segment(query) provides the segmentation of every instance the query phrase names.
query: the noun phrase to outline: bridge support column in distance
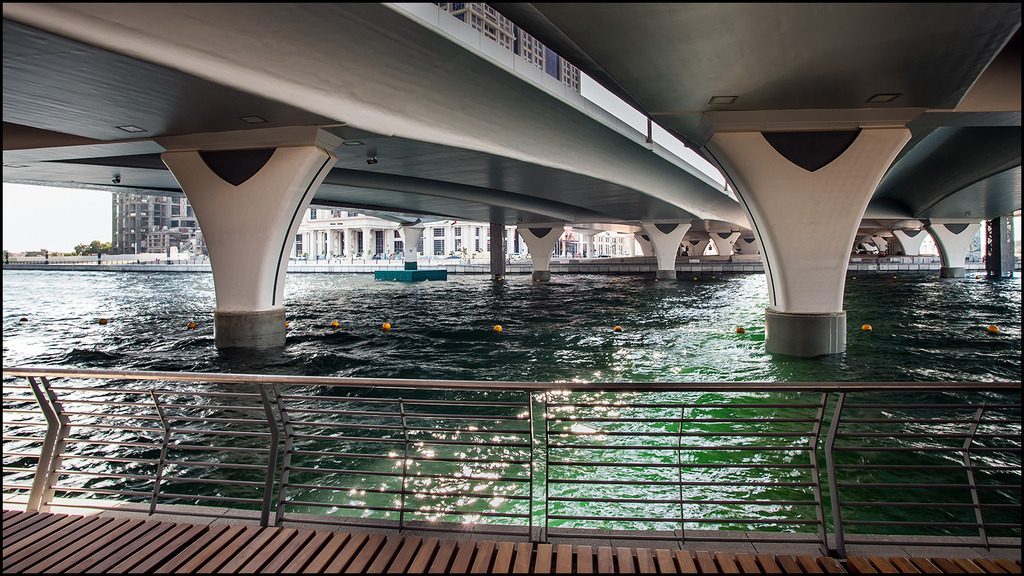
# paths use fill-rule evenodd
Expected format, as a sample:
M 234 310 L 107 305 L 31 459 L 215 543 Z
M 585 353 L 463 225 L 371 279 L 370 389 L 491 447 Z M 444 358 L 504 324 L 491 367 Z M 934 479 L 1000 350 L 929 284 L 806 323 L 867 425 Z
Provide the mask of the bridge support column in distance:
M 965 260 L 969 248 L 980 227 L 980 221 L 968 221 L 932 220 L 927 228 L 934 238 L 940 253 L 941 261 L 940 278 L 962 278 L 965 274 Z
M 634 237 L 640 247 L 641 253 L 642 256 L 649 257 L 654 255 L 654 250 L 649 236 L 643 232 L 635 232 Z
M 528 248 L 533 267 L 532 278 L 534 282 L 548 282 L 551 276 L 550 269 L 550 262 L 553 249 L 560 238 L 564 229 L 564 225 L 555 225 L 550 227 L 543 227 L 537 226 L 533 227 L 519 226 L 517 231 L 526 243 Z
M 893 236 L 899 244 L 903 255 L 910 256 L 919 256 L 921 246 L 924 240 L 928 235 L 923 229 L 910 229 L 906 230 L 898 229 L 893 229 Z
M 734 244 L 740 236 L 740 232 L 721 233 L 713 232 L 709 234 L 710 240 L 714 243 L 719 256 L 731 256 L 734 252 Z
M 761 252 L 761 247 L 757 238 L 751 235 L 747 236 L 741 236 L 736 241 L 734 245 L 734 252 L 737 247 L 741 254 L 748 255 L 757 254 Z
M 404 270 L 416 270 L 418 266 L 418 246 L 423 236 L 424 228 L 423 224 L 400 225 L 400 230 L 403 241 L 404 265 Z
M 502 280 L 506 273 L 505 225 L 503 221 L 492 220 L 490 224 L 490 271 L 492 280 Z
M 194 209 L 203 231 L 214 277 L 216 297 L 215 324 L 215 343 L 218 348 L 270 348 L 283 346 L 285 342 L 285 313 L 283 295 L 289 254 L 299 225 L 317 189 L 336 161 L 333 152 L 341 140 L 315 128 L 286 128 L 174 137 L 159 140 L 166 150 L 160 157 L 177 180 Z
M 1012 277 L 1015 267 L 1014 242 L 1014 219 L 1012 213 L 989 221 L 987 229 L 986 242 L 986 265 L 987 275 L 993 278 Z
M 765 335 L 767 352 L 808 358 L 846 351 L 846 314 L 842 307 L 850 251 L 867 205 L 880 179 L 911 135 L 904 126 L 863 127 L 851 120 L 849 129 L 820 131 L 751 131 L 746 125 L 720 127 L 707 143 L 707 148 L 724 168 L 749 215 L 751 223 L 762 248 L 762 258 L 768 285 L 769 305 L 766 311 Z M 779 128 L 794 128 L 796 124 Z
M 690 227 L 690 223 L 657 223 L 643 222 L 642 227 L 645 233 L 650 239 L 657 262 L 656 280 L 676 280 L 676 275 L 675 265 L 682 240 Z
M 889 244 L 888 240 L 880 235 L 872 235 L 870 238 L 871 242 L 877 247 L 879 251 L 879 255 L 887 255 L 889 250 Z
M 705 232 L 691 232 L 684 241 L 687 247 L 687 255 L 692 258 L 698 258 L 703 256 L 711 242 L 710 235 Z

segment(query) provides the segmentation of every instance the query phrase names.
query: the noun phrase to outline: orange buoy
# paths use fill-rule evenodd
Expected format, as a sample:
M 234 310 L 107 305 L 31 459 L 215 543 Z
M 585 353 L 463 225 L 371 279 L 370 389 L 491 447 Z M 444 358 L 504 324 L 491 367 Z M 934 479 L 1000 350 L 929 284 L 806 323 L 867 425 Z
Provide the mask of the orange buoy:
M 499 333 L 503 332 L 503 328 L 500 324 L 496 324 L 492 327 L 492 331 Z
M 104 325 L 108 324 L 108 319 L 104 318 L 100 318 L 98 321 L 98 322 L 100 325 Z
M 381 327 L 382 331 L 386 332 L 390 331 L 392 327 L 390 323 L 388 322 L 384 322 Z
M 994 325 L 989 325 L 986 329 L 989 333 L 994 334 L 999 334 L 1001 331 L 998 326 Z
M 621 333 L 623 329 L 622 328 L 620 325 L 614 325 L 612 329 L 614 332 Z
M 340 322 L 336 320 L 335 320 L 331 322 L 330 326 L 333 328 L 339 328 L 340 326 Z
M 187 329 L 189 330 L 193 330 L 197 328 L 197 324 L 193 321 L 189 321 L 189 323 L 187 325 Z
M 736 331 L 737 334 L 745 334 L 745 328 L 741 327 L 737 327 L 735 331 Z
M 861 330 L 867 332 L 871 332 L 874 328 L 869 324 L 864 324 L 861 326 Z

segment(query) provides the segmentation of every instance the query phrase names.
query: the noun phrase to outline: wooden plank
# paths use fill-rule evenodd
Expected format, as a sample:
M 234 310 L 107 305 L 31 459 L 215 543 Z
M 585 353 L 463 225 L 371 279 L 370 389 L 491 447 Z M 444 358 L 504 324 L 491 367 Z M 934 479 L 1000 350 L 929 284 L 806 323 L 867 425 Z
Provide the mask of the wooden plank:
M 420 536 L 410 536 L 403 539 L 402 544 L 390 565 L 381 572 L 394 573 L 404 573 L 411 563 L 423 540 Z
M 304 571 L 308 563 L 320 553 L 325 545 L 333 539 L 338 533 L 317 530 L 307 543 L 299 545 L 291 558 L 287 559 L 287 563 L 282 566 L 276 557 L 264 570 L 266 572 L 273 572 L 296 573 Z M 291 546 L 287 546 L 277 558 L 282 558 L 290 550 Z
M 241 569 L 239 573 L 276 573 L 282 570 L 287 563 L 302 549 L 307 546 L 316 546 L 311 540 L 317 536 L 323 534 L 322 540 L 326 540 L 327 534 L 321 531 L 303 530 L 295 530 L 294 536 L 289 539 L 286 545 L 268 557 L 266 563 L 260 567 L 254 568 L 253 565 L 259 560 L 259 556 Z
M 889 560 L 891 564 L 899 570 L 899 573 L 906 574 L 917 574 L 921 572 L 909 559 L 901 557 L 891 557 Z
M 486 540 L 478 543 L 476 555 L 469 572 L 474 574 L 489 573 L 495 547 L 496 543 L 494 541 Z
M 449 571 L 450 573 L 463 574 L 467 573 L 474 553 L 476 548 L 476 542 L 469 540 L 459 542 L 458 550 Z
M 163 533 L 166 523 L 138 520 L 139 524 L 132 528 L 122 529 L 119 535 L 112 534 L 108 535 L 106 544 L 89 552 L 84 550 L 75 555 L 79 557 L 77 562 L 71 562 L 67 560 L 63 563 L 53 567 L 50 571 L 63 573 L 100 572 L 100 570 L 93 567 L 103 561 L 112 565 L 111 559 L 123 558 L 146 543 L 152 541 L 151 532 Z
M 817 557 L 817 562 L 824 568 L 826 573 L 833 574 L 839 574 L 846 573 L 846 571 L 836 559 L 828 557 L 821 557 Z
M 894 574 L 899 573 L 899 570 L 883 557 L 872 556 L 867 559 L 877 569 L 879 573 L 888 574 Z
M 144 536 L 136 538 L 132 542 L 123 544 L 116 550 L 111 551 L 97 563 L 87 567 L 90 573 L 101 573 L 106 572 L 148 545 L 159 540 L 168 541 L 177 534 L 175 528 L 187 529 L 190 525 L 181 525 L 169 522 L 155 522 L 154 528 L 146 532 Z M 68 571 L 85 571 L 85 569 L 75 566 Z
M 693 557 L 692 552 L 685 550 L 679 550 L 674 553 L 675 559 L 678 565 L 680 572 L 684 574 L 697 574 L 699 571 Z
M 592 574 L 594 571 L 594 553 L 592 547 L 583 545 L 576 548 L 576 552 L 577 566 L 576 573 L 583 574 Z
M 615 572 L 613 552 L 611 547 L 597 547 L 597 554 L 598 574 L 610 574 Z
M 447 573 L 450 562 L 457 546 L 457 541 L 446 540 L 440 542 L 432 563 L 428 569 L 428 573 Z
M 65 558 L 86 546 L 97 538 L 101 538 L 112 530 L 127 522 L 126 518 L 114 518 L 106 517 L 90 524 L 88 528 L 66 537 L 46 548 L 38 551 L 21 562 L 12 565 L 10 569 L 15 572 L 44 572 L 51 566 L 60 562 Z
M 3 510 L 3 514 L 2 519 L 5 524 L 8 520 L 20 515 L 27 513 L 23 511 L 11 510 Z
M 344 562 L 349 566 L 345 569 L 345 573 L 362 573 L 366 568 L 372 562 L 385 541 L 387 536 L 382 533 L 369 535 L 364 545 L 363 545 L 354 556 L 350 562 Z M 332 564 L 328 567 L 327 571 L 331 573 L 340 572 L 343 564 L 343 558 L 347 551 L 343 550 Z M 338 566 L 336 570 L 333 567 Z
M 235 573 L 251 559 L 264 548 L 266 544 L 280 533 L 281 528 L 275 527 L 267 527 L 262 530 L 251 540 L 240 547 L 233 553 L 227 553 L 228 559 L 216 572 L 229 573 Z
M 299 531 L 293 528 L 284 528 L 278 530 L 272 540 L 269 542 L 236 571 L 239 573 L 253 573 L 257 572 L 273 558 Z M 311 535 L 313 531 L 306 531 Z
M 664 549 L 655 549 L 655 559 L 657 564 L 658 572 L 664 574 L 674 574 L 678 573 L 678 570 L 672 556 L 671 551 Z
M 652 552 L 649 548 L 637 548 L 635 552 L 636 554 L 636 559 L 637 569 L 639 573 L 657 573 Z
M 795 558 L 790 555 L 776 555 L 776 561 L 783 571 L 783 573 L 796 574 L 801 574 L 803 571 Z
M 49 563 L 46 571 L 57 573 L 66 572 L 71 567 L 81 562 L 85 561 L 90 565 L 96 561 L 88 561 L 89 558 L 116 543 L 127 534 L 131 534 L 138 530 L 147 530 L 153 526 L 146 526 L 142 519 L 126 519 L 122 523 L 104 534 L 88 541 L 75 552 L 64 556 L 62 560 Z
M 96 516 L 79 518 L 60 529 L 35 542 L 31 547 L 26 547 L 3 558 L 2 567 L 4 571 L 12 569 L 14 565 L 51 546 L 75 539 L 80 535 L 88 533 L 94 525 L 103 522 L 109 522 L 112 518 L 103 518 Z
M 877 570 L 864 558 L 851 556 L 847 558 L 847 564 L 852 573 L 869 574 L 877 573 Z
M 561 544 L 556 547 L 555 560 L 555 573 L 568 574 L 573 573 L 573 552 L 572 545 L 565 544 Z
M 961 569 L 954 563 L 948 559 L 944 558 L 931 558 L 930 561 L 945 573 L 952 573 L 956 574 L 961 573 Z
M 743 573 L 750 574 L 760 574 L 761 572 L 755 558 L 752 554 L 744 553 L 736 553 L 735 556 L 736 561 Z
M 533 570 L 534 573 L 551 573 L 552 567 L 552 552 L 553 548 L 551 544 L 538 544 L 536 547 L 536 551 Z
M 40 522 L 47 520 L 52 515 L 48 514 L 27 513 L 3 524 L 2 537 L 4 541 L 13 538 L 15 534 Z
M 396 535 L 389 535 L 387 539 L 374 559 L 367 569 L 367 573 L 376 574 L 384 573 L 387 569 L 398 550 L 405 540 L 402 536 Z
M 355 563 L 360 558 L 363 548 L 371 546 L 374 542 L 378 545 L 368 552 L 371 554 L 375 553 L 377 548 L 383 542 L 384 536 L 381 534 L 353 533 L 347 542 L 326 566 L 318 571 L 328 573 L 340 573 L 350 565 Z M 370 559 L 365 560 L 368 563 Z
M 796 555 L 796 560 L 805 573 L 810 574 L 822 574 L 825 572 L 815 559 L 813 556 L 805 555 Z
M 636 567 L 635 569 L 633 550 L 627 547 L 616 547 L 616 566 L 619 573 L 627 574 L 628 573 L 636 573 Z
M 713 558 L 709 552 L 705 551 L 697 551 L 696 553 L 697 563 L 702 574 L 714 574 L 719 572 Z
M 426 538 L 423 542 L 412 561 L 407 571 L 409 573 L 421 573 L 425 572 L 433 557 L 434 553 L 438 546 L 438 538 Z
M 755 557 L 763 572 L 767 574 L 777 574 L 782 573 L 782 571 L 775 559 L 774 555 L 768 554 L 756 554 Z
M 224 545 L 216 553 L 207 555 L 204 561 L 198 557 L 206 554 L 197 555 L 197 558 L 182 566 L 181 570 L 207 574 L 216 572 L 222 566 L 228 562 L 234 555 L 251 541 L 259 536 L 265 529 L 258 526 L 247 525 L 243 531 Z
M 516 548 L 516 553 L 513 568 L 513 573 L 530 573 L 532 565 L 533 555 L 533 545 L 529 543 L 519 543 Z
M 730 554 L 722 552 L 715 553 L 715 558 L 720 569 L 721 573 L 733 574 L 740 573 L 740 570 L 735 561 L 734 557 Z
M 112 573 L 147 573 L 163 563 L 166 559 L 172 558 L 181 550 L 210 532 L 209 528 L 204 525 L 186 525 L 175 526 L 163 539 L 159 539 L 149 544 L 119 563 L 108 571 Z M 219 526 L 217 530 L 222 530 L 227 526 Z
M 990 573 L 1005 573 L 1005 570 L 997 564 L 988 559 L 980 558 L 973 558 L 972 561 L 987 572 Z
M 216 543 L 218 550 L 242 531 L 243 525 L 223 525 L 219 526 L 211 525 L 208 532 L 187 547 L 155 569 L 155 573 L 169 573 L 178 571 L 184 564 Z
M 917 557 L 911 557 L 910 560 L 922 573 L 942 573 L 941 569 L 937 567 L 925 558 Z
M 302 571 L 306 573 L 322 573 L 343 547 L 354 540 L 359 539 L 360 544 L 365 538 L 366 534 L 352 534 L 345 532 L 335 532 L 329 534 L 328 538 L 321 547 L 318 553 L 310 559 Z M 287 567 L 284 572 L 291 572 Z
M 1019 562 L 1015 563 L 1013 561 L 1005 559 L 993 559 L 994 562 L 1005 569 L 1007 573 L 1017 574 L 1021 574 L 1021 567 Z
M 510 572 L 512 567 L 512 560 L 515 550 L 515 543 L 511 542 L 498 542 L 496 548 L 493 565 L 490 573 L 501 573 L 506 574 Z
M 979 567 L 973 563 L 970 559 L 964 558 L 952 558 L 953 562 L 961 568 L 963 572 L 968 573 L 985 573 L 985 570 Z
M 51 523 L 31 534 L 21 535 L 20 539 L 14 542 L 4 541 L 2 553 L 3 558 L 7 558 L 15 553 L 60 531 L 67 529 L 69 525 L 82 519 L 80 516 L 66 516 L 57 520 L 57 522 Z

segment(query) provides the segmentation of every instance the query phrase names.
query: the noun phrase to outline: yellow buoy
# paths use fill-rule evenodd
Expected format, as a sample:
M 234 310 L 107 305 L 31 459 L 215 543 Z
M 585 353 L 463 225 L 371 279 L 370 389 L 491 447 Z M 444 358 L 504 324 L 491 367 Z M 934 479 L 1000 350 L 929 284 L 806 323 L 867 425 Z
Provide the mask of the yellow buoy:
M 739 334 L 745 334 L 745 328 L 741 327 L 737 327 L 736 329 L 736 333 Z
M 333 328 L 339 328 L 340 326 L 340 322 L 336 320 L 335 320 L 331 322 L 330 326 Z
M 290 323 L 286 321 L 285 323 L 284 321 L 284 326 L 286 329 L 289 328 Z
M 861 330 L 867 332 L 871 332 L 874 328 L 869 324 L 864 324 L 861 326 Z
M 386 332 L 390 331 L 392 326 L 389 322 L 386 322 L 382 324 L 381 329 Z
M 622 328 L 620 325 L 614 325 L 612 329 L 614 332 L 621 333 L 623 329 Z
M 187 325 L 187 329 L 192 330 L 196 329 L 197 328 L 197 324 L 193 321 L 189 321 Z
M 499 333 L 503 332 L 503 327 L 499 324 L 495 324 L 492 328 L 493 332 Z
M 986 328 L 989 333 L 996 334 L 1000 333 L 1001 331 L 998 326 L 994 325 L 990 325 Z
M 105 325 L 108 323 L 108 319 L 104 318 L 100 318 L 97 322 L 101 325 Z

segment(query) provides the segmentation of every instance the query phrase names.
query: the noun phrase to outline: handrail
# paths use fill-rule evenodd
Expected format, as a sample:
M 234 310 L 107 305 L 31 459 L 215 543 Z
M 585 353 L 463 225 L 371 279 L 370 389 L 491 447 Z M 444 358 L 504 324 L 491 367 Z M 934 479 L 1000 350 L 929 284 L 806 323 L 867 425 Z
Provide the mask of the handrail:
M 21 367 L 4 369 L 4 378 L 25 377 L 29 385 L 5 385 L 3 396 L 4 490 L 27 494 L 30 509 L 46 511 L 58 493 L 128 499 L 145 505 L 141 512 L 204 515 L 203 508 L 177 511 L 166 503 L 183 500 L 256 511 L 263 525 L 301 522 L 411 530 L 457 531 L 526 536 L 533 540 L 595 537 L 593 530 L 634 530 L 616 538 L 691 541 L 728 540 L 729 530 L 703 534 L 694 528 L 733 526 L 752 531 L 744 540 L 818 544 L 823 550 L 844 557 L 847 544 L 860 544 L 864 528 L 916 536 L 908 545 L 945 545 L 920 534 L 940 525 L 978 547 L 1018 547 L 1020 519 L 1011 513 L 1020 503 L 1020 383 L 554 383 L 412 380 Z M 944 515 L 941 523 L 903 514 L 905 510 Z M 245 389 L 184 387 L 168 383 L 241 385 Z M 159 381 L 163 388 L 124 385 L 121 381 Z M 663 392 L 697 393 L 693 396 L 658 396 Z M 911 396 L 890 397 L 894 389 Z

